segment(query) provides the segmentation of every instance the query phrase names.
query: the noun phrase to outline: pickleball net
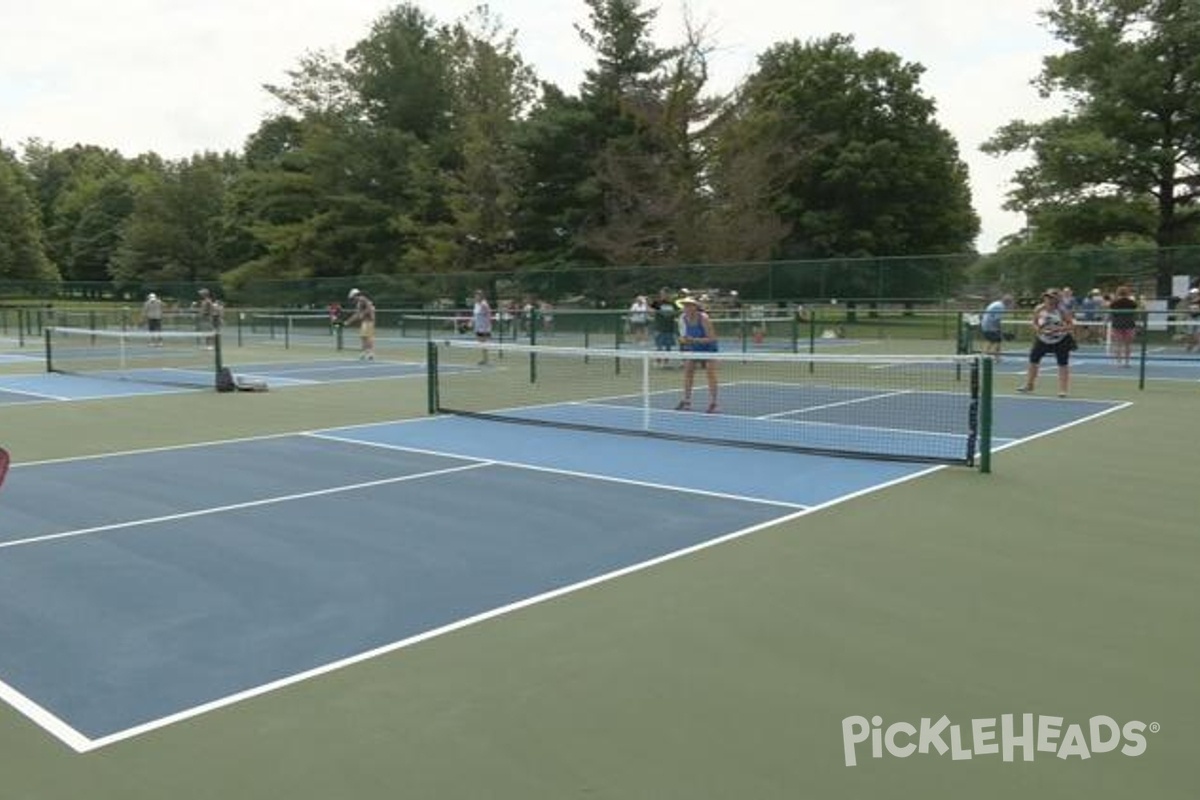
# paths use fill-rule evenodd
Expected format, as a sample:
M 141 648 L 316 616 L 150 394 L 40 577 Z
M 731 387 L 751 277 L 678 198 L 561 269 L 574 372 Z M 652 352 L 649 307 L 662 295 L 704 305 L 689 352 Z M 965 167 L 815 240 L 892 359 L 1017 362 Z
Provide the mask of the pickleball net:
M 45 331 L 45 354 L 47 371 L 144 383 L 186 387 L 213 387 L 221 365 L 220 337 L 212 332 L 149 331 L 48 327 Z
M 690 353 L 505 344 L 481 344 L 446 339 L 428 344 L 429 411 L 505 421 L 686 440 L 707 443 L 903 461 L 987 466 L 991 421 L 991 361 L 977 356 L 920 356 L 806 355 L 767 353 Z M 693 362 L 694 387 L 688 404 L 683 388 L 687 362 Z M 717 370 L 717 397 L 709 393 L 707 363 Z

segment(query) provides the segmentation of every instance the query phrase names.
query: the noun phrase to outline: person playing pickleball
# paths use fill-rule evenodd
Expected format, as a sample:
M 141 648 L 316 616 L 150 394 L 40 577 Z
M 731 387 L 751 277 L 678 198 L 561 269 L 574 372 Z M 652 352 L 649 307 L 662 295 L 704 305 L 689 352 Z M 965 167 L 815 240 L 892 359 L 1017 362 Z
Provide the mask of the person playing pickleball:
M 700 306 L 697 300 L 689 295 L 685 295 L 678 302 L 683 311 L 680 322 L 681 334 L 678 341 L 681 351 L 713 353 L 718 352 L 718 337 L 710 317 Z M 675 409 L 680 410 L 691 410 L 691 405 L 694 381 L 694 373 L 698 364 L 706 370 L 709 399 L 707 413 L 715 413 L 717 409 L 718 386 L 717 381 L 717 365 L 715 359 L 689 359 L 684 361 L 684 396 Z

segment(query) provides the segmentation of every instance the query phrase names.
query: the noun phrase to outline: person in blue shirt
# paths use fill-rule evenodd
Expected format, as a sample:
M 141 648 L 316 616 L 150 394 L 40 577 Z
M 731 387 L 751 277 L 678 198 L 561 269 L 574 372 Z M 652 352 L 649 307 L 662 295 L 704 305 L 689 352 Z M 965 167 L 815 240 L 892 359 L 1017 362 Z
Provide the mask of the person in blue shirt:
M 1003 330 L 1002 321 L 1006 313 L 1013 303 L 1013 298 L 1009 293 L 991 303 L 985 308 L 980 321 L 980 329 L 984 340 L 983 351 L 984 355 L 991 355 L 995 360 L 999 361 L 1001 357 L 1003 337 Z
M 683 311 L 680 322 L 681 334 L 679 338 L 680 350 L 686 352 L 699 352 L 714 353 L 718 352 L 718 338 L 713 324 L 707 313 L 701 308 L 697 300 L 690 296 L 684 296 L 678 302 Z M 717 363 L 715 359 L 687 359 L 684 364 L 684 387 L 683 398 L 677 406 L 677 410 L 691 410 L 695 368 L 699 366 L 706 370 L 709 402 L 706 413 L 715 413 L 717 409 L 718 386 L 717 379 Z

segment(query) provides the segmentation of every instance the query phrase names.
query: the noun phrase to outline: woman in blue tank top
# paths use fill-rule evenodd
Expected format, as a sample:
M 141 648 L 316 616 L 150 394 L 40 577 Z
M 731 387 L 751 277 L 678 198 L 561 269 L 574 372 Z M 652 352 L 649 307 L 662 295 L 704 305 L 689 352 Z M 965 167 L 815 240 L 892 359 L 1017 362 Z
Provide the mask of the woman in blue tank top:
M 685 296 L 679 302 L 683 309 L 681 321 L 682 335 L 678 338 L 681 351 L 718 353 L 718 340 L 713 323 L 694 298 Z M 689 359 L 684 362 L 684 389 L 683 398 L 677 406 L 677 410 L 691 410 L 695 368 L 699 365 L 705 368 L 708 388 L 708 400 L 707 413 L 713 413 L 717 411 L 718 386 L 717 381 L 716 359 L 700 360 Z

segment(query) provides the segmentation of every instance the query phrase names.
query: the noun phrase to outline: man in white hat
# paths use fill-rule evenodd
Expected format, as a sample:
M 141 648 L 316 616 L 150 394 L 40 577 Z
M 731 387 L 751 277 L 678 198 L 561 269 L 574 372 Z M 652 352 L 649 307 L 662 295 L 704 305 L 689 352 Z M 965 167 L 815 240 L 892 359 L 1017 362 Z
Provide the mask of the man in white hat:
M 163 342 L 161 334 L 163 318 L 163 303 L 156 294 L 152 292 L 147 295 L 142 310 L 142 315 L 147 325 L 147 329 L 151 336 L 151 346 L 162 346 Z
M 373 361 L 375 357 L 374 351 L 376 310 L 374 304 L 369 297 L 356 288 L 352 288 L 348 295 L 348 299 L 355 304 L 354 311 L 344 324 L 349 326 L 359 322 L 361 347 L 360 360 Z

